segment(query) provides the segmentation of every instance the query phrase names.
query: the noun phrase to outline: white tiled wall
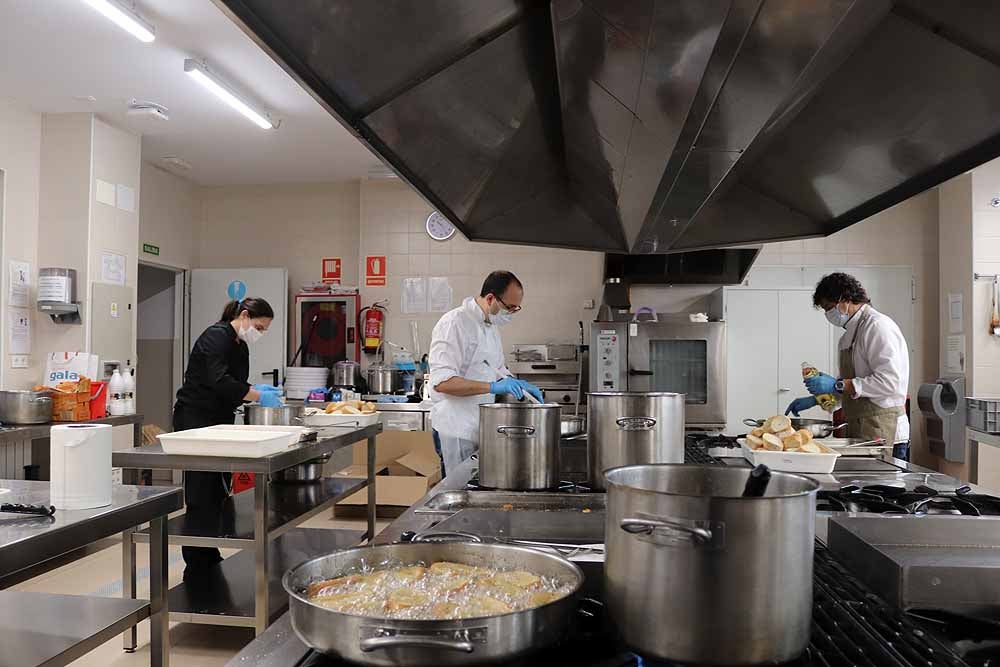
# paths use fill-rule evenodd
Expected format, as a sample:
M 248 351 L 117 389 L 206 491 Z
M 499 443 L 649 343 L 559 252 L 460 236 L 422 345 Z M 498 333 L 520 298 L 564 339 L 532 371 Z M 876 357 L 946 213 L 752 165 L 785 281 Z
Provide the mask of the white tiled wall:
M 578 338 L 578 321 L 591 322 L 597 311 L 583 309 L 586 298 L 599 302 L 603 275 L 603 253 L 512 245 L 469 242 L 459 232 L 446 242 L 432 241 L 425 232 L 424 224 L 432 208 L 405 185 L 397 182 L 370 181 L 361 184 L 361 228 L 359 270 L 363 273 L 365 255 L 387 255 L 387 287 L 362 287 L 363 303 L 389 298 L 388 339 L 398 344 L 411 347 L 410 321 L 418 322 L 421 350 L 426 353 L 433 326 L 440 317 L 440 312 L 417 315 L 401 314 L 400 307 L 402 282 L 405 277 L 440 276 L 449 278 L 453 292 L 453 305 L 458 305 L 463 297 L 479 293 L 483 279 L 493 269 L 505 269 L 514 272 L 525 286 L 524 309 L 502 333 L 506 350 L 515 342 L 575 342 Z

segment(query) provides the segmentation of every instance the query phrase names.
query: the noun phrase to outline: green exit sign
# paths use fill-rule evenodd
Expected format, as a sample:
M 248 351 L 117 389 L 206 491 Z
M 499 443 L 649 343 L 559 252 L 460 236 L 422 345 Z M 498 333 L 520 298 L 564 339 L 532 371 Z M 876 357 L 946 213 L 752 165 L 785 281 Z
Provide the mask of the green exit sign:
M 159 246 L 154 245 L 145 243 L 143 245 L 143 252 L 151 255 L 158 256 L 160 255 L 160 250 Z

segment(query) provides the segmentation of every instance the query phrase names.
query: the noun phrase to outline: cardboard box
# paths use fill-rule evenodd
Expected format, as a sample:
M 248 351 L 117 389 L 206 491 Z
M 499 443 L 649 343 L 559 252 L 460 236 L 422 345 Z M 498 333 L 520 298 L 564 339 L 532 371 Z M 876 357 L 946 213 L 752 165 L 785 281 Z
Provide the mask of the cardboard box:
M 433 447 L 433 440 L 430 433 L 417 432 L 391 431 L 378 435 L 376 461 L 376 515 L 381 518 L 393 518 L 398 516 L 425 495 L 430 488 L 440 480 L 440 461 Z M 367 488 L 346 498 L 334 507 L 334 517 L 364 517 L 367 511 Z M 367 466 L 363 463 L 365 452 L 364 443 L 355 447 L 356 457 L 359 452 L 362 460 L 339 472 L 338 476 L 362 478 L 367 476 Z M 378 442 L 386 435 L 390 436 L 385 443 Z

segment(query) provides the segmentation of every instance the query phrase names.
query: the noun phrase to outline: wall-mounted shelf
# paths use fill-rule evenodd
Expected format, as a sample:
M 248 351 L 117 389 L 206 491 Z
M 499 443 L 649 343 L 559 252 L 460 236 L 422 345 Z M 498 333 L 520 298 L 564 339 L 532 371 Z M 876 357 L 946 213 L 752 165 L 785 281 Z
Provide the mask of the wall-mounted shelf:
M 80 303 L 74 303 L 39 302 L 38 308 L 40 312 L 47 314 L 51 317 L 52 321 L 59 324 L 81 324 L 82 320 L 80 312 Z

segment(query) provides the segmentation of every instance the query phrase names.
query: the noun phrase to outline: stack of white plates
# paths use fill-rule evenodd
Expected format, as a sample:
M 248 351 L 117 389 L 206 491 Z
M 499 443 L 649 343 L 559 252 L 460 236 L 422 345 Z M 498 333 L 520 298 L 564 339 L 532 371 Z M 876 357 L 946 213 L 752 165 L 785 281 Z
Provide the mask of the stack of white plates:
M 325 367 L 287 367 L 285 374 L 285 394 L 288 399 L 305 399 L 311 389 L 322 387 L 327 387 L 329 378 L 330 369 Z

